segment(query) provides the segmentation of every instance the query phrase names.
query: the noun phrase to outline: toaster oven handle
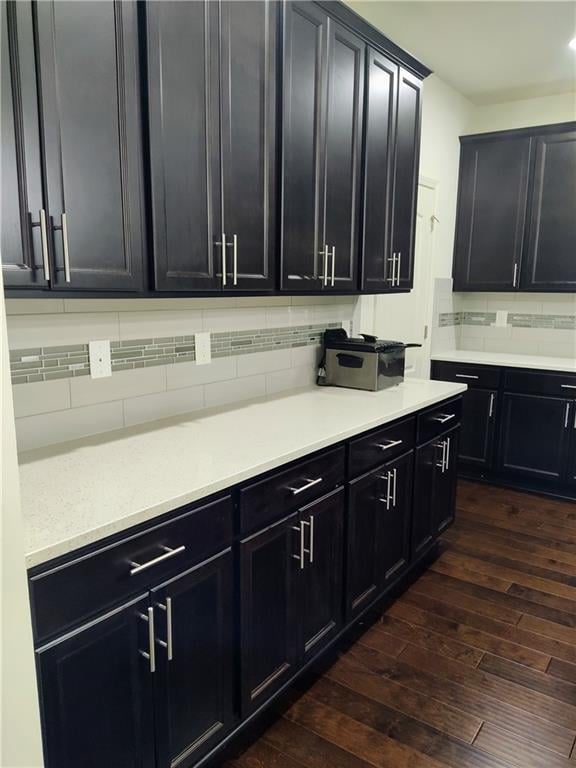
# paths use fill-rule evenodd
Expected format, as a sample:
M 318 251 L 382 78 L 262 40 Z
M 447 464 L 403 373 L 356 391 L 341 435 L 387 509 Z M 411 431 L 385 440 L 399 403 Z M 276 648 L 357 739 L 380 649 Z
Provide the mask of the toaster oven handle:
M 363 367 L 364 359 L 361 357 L 348 354 L 344 353 L 340 353 L 336 355 L 339 365 L 342 367 L 359 369 Z

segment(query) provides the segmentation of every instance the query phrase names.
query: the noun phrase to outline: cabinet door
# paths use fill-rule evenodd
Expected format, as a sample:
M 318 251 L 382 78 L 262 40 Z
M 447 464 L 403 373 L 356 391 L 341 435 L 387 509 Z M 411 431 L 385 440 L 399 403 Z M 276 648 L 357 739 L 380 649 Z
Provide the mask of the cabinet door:
M 342 626 L 343 584 L 343 545 L 344 489 L 340 489 L 301 510 L 300 525 L 303 529 L 302 542 L 303 558 L 300 562 L 300 582 L 301 590 L 298 602 L 301 607 L 300 613 L 302 626 L 301 645 L 300 649 L 304 660 L 315 654 L 334 637 Z
M 436 461 L 434 483 L 432 525 L 433 536 L 439 535 L 454 521 L 456 500 L 457 470 L 457 463 L 460 428 L 458 427 L 443 435 L 440 441 L 441 446 L 440 461 Z
M 324 199 L 324 152 L 326 108 L 326 62 L 328 18 L 313 2 L 289 2 L 284 5 L 284 57 L 281 234 L 282 289 L 292 292 L 318 290 L 323 286 L 328 259 L 324 239 L 324 225 L 320 208 Z
M 277 35 L 279 6 L 275 0 L 260 2 L 227 0 L 221 4 L 221 110 L 223 230 L 226 234 L 226 257 L 227 278 L 225 287 L 231 290 L 269 290 L 274 288 L 275 240 L 275 194 Z
M 242 715 L 245 716 L 260 705 L 288 680 L 296 672 L 297 650 L 296 612 L 294 604 L 296 570 L 299 566 L 299 536 L 298 515 L 295 513 L 264 530 L 240 542 L 241 680 Z
M 366 102 L 365 125 L 362 268 L 362 290 L 369 292 L 383 291 L 391 287 L 392 276 L 390 256 L 391 201 L 396 115 L 398 79 L 398 66 L 378 52 L 368 48 L 367 55 Z
M 218 4 L 207 0 L 192 2 L 166 1 L 146 3 L 148 52 L 148 81 L 155 286 L 157 290 L 176 291 L 216 290 L 222 286 L 222 261 L 223 255 L 220 196 L 218 13 Z
M 512 393 L 505 393 L 503 397 L 500 436 L 498 452 L 498 469 L 520 475 L 543 480 L 558 481 L 564 474 L 568 438 L 570 429 L 570 401 L 560 398 Z
M 408 563 L 410 552 L 410 530 L 412 507 L 413 473 L 414 468 L 412 451 L 385 465 L 381 474 L 385 476 L 386 502 L 381 508 L 382 519 L 381 532 L 381 556 L 380 567 L 383 572 L 383 584 L 385 585 L 396 577 Z
M 141 654 L 149 652 L 148 627 L 145 619 L 149 602 L 147 597 L 132 602 L 37 651 L 46 768 L 102 768 L 151 768 L 155 765 L 153 735 L 153 709 L 151 697 L 151 673 L 148 660 Z
M 328 38 L 328 102 L 325 153 L 325 239 L 329 252 L 328 288 L 352 290 L 357 288 L 357 272 L 360 201 L 360 181 L 362 138 L 362 118 L 364 91 L 365 46 L 359 38 L 330 20 Z
M 566 132 L 539 136 L 535 140 L 535 165 L 526 262 L 522 272 L 521 287 L 529 290 L 576 291 L 576 130 Z
M 351 620 L 377 597 L 382 587 L 382 568 L 380 568 L 382 528 L 388 478 L 384 468 L 379 468 L 351 482 L 349 488 L 347 539 L 346 596 L 346 610 L 347 620 Z
M 454 257 L 454 290 L 513 290 L 518 288 L 522 255 L 527 196 L 531 141 L 528 137 L 481 138 L 463 143 L 461 150 L 457 221 Z
M 2 140 L 1 189 L 1 245 L 3 276 L 5 286 L 26 286 L 45 287 L 49 282 L 43 253 L 40 226 L 41 211 L 44 207 L 41 184 L 40 141 L 36 82 L 33 21 L 31 4 L 26 2 L 4 2 L 1 6 L 1 136 Z
M 234 694 L 233 681 L 234 637 L 233 614 L 232 553 L 228 550 L 152 591 L 155 614 L 156 635 L 160 642 L 157 648 L 157 668 L 159 684 L 156 688 L 157 703 L 156 710 L 157 724 L 158 768 L 168 768 L 185 760 L 196 759 L 215 745 L 225 734 L 232 722 Z
M 396 278 L 394 285 L 397 290 L 410 290 L 413 284 L 416 214 L 419 160 L 421 102 L 421 80 L 400 68 L 398 91 L 397 127 L 395 142 L 395 163 L 391 247 L 392 252 L 396 259 Z
M 469 388 L 464 394 L 462 416 L 461 431 L 459 443 L 459 459 L 462 465 L 482 469 L 491 468 L 493 459 L 497 395 L 497 390 Z
M 76 289 L 134 291 L 142 288 L 145 245 L 142 178 L 142 160 L 137 11 L 135 1 L 74 1 L 36 3 L 38 42 L 48 198 L 50 243 L 53 249 L 55 264 L 53 283 L 59 289 Z

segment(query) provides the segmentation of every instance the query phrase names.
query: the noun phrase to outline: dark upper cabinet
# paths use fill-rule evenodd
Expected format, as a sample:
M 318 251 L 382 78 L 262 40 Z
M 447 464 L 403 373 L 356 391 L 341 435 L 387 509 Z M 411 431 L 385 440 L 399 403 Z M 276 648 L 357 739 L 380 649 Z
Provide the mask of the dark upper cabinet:
M 93 767 L 102 766 L 109 768 L 151 768 L 155 767 L 153 726 L 152 679 L 149 662 L 143 655 L 149 652 L 147 613 L 149 602 L 147 597 L 131 603 L 38 650 L 37 662 L 42 704 L 45 768 L 76 768 L 80 765 Z
M 8 286 L 28 286 L 45 287 L 48 283 L 49 273 L 46 230 L 43 239 L 41 231 L 41 217 L 46 215 L 42 191 L 40 132 L 37 98 L 33 21 L 31 4 L 22 2 L 3 2 L 1 6 L 1 116 L 2 158 L 1 219 L 2 223 L 1 246 L 4 284 Z
M 344 518 L 344 490 L 342 488 L 302 509 L 299 525 L 302 529 L 302 548 L 303 559 L 299 562 L 301 579 L 298 602 L 302 609 L 300 613 L 301 621 L 300 655 L 303 660 L 316 653 L 327 643 L 331 641 L 342 625 L 343 554 L 344 542 L 343 534 Z
M 185 760 L 187 765 L 196 760 L 222 739 L 233 721 L 234 683 L 233 663 L 234 659 L 232 553 L 227 551 L 160 586 L 152 592 L 157 642 L 156 657 L 158 684 L 155 689 L 158 768 L 168 768 Z
M 497 469 L 520 476 L 547 481 L 558 481 L 564 478 L 569 435 L 571 431 L 571 401 L 563 398 L 508 392 L 503 395 L 497 462 Z
M 293 291 L 342 289 L 353 290 L 357 287 L 357 252 L 359 217 L 364 65 L 365 45 L 359 38 L 332 20 L 316 4 L 295 2 L 285 4 L 284 27 L 284 55 L 281 232 L 282 289 Z
M 523 290 L 576 291 L 576 130 L 539 135 L 534 141 L 535 163 L 525 263 L 523 267 L 520 285 Z
M 400 68 L 398 88 L 398 103 L 395 145 L 394 189 L 393 194 L 391 226 L 391 237 L 392 267 L 395 271 L 395 279 L 389 283 L 394 288 L 401 291 L 410 290 L 413 284 L 415 245 L 417 193 L 418 184 L 421 102 L 421 80 L 405 70 Z
M 463 467 L 468 466 L 483 469 L 490 469 L 493 463 L 494 443 L 498 392 L 494 390 L 475 388 L 470 386 L 463 396 L 463 404 L 461 430 L 459 445 L 459 459 Z
M 518 288 L 522 258 L 531 146 L 530 136 L 499 135 L 485 138 L 478 137 L 473 140 L 463 139 L 461 147 L 460 170 L 453 273 L 455 290 L 487 291 L 512 290 Z
M 241 618 L 241 695 L 243 716 L 251 712 L 267 699 L 295 673 L 297 657 L 297 617 L 295 572 L 302 556 L 300 542 L 301 528 L 298 524 L 298 513 L 294 514 L 240 542 L 240 599 L 242 607 Z
M 59 289 L 74 289 L 135 291 L 142 288 L 145 247 L 142 168 L 137 3 L 107 0 L 103 2 L 44 2 L 35 4 L 38 60 L 47 194 L 48 244 L 53 267 L 51 278 L 53 286 Z
M 152 2 L 147 4 L 150 142 L 156 289 L 173 291 L 236 290 L 271 290 L 274 286 L 275 227 L 276 73 L 278 6 L 276 2 Z
M 394 154 L 399 66 L 372 48 L 367 50 L 364 168 L 362 261 L 362 289 L 371 292 L 377 292 L 393 288 L 392 260 L 390 245 L 391 200 L 393 188 Z

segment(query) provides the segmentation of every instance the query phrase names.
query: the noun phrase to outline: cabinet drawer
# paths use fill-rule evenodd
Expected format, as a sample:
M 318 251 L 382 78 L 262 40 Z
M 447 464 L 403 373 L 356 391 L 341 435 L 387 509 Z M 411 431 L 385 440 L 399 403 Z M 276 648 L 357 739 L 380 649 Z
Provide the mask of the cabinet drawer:
M 569 398 L 576 398 L 576 375 L 547 372 L 534 372 L 520 369 L 518 370 L 507 370 L 505 374 L 505 390 L 533 394 L 546 394 L 559 396 Z
M 173 574 L 197 563 L 231 544 L 233 532 L 232 526 L 233 508 L 230 496 L 187 511 L 172 519 L 73 560 L 31 577 L 30 586 L 35 639 L 38 643 L 63 632 L 75 625 L 99 614 L 148 589 Z
M 415 419 L 411 418 L 385 427 L 362 437 L 351 442 L 349 456 L 349 470 L 351 478 L 356 476 L 413 448 L 415 437 Z
M 299 508 L 328 492 L 344 481 L 345 467 L 345 450 L 343 446 L 310 459 L 299 462 L 290 468 L 241 489 L 240 494 L 240 528 L 242 534 L 251 532 L 269 523 L 294 509 Z
M 418 415 L 417 422 L 417 441 L 419 445 L 424 443 L 450 428 L 459 424 L 461 418 L 462 402 L 462 396 L 452 400 L 443 402 L 424 412 Z
M 432 367 L 432 378 L 436 380 L 464 383 L 472 386 L 485 387 L 495 389 L 499 388 L 501 376 L 501 369 L 469 364 L 452 363 L 439 361 L 434 361 Z

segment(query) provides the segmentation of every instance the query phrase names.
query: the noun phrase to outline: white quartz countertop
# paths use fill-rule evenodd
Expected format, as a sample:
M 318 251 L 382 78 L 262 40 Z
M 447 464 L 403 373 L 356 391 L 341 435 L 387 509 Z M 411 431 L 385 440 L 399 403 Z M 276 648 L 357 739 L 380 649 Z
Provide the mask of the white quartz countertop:
M 366 392 L 336 388 L 312 388 L 247 402 L 225 408 L 186 415 L 24 453 L 19 458 L 27 567 L 32 567 L 145 521 L 338 442 L 463 392 L 465 385 L 433 381 L 407 380 L 400 385 L 378 392 Z
M 557 357 L 550 357 L 535 355 L 458 350 L 433 354 L 432 360 L 451 362 L 526 368 L 541 370 L 576 373 L 576 348 L 574 359 Z

